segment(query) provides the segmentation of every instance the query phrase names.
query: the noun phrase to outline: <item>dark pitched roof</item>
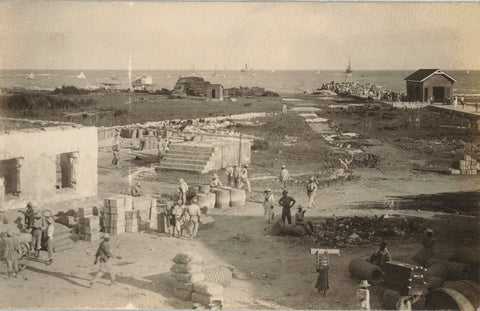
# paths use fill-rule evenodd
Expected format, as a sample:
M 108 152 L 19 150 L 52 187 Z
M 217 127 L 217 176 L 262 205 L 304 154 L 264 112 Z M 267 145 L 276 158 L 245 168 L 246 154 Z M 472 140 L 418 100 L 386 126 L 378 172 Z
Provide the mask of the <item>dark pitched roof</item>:
M 433 75 L 436 74 L 444 75 L 445 77 L 453 82 L 457 81 L 452 77 L 443 71 L 439 69 L 420 69 L 418 70 L 407 77 L 403 80 L 411 81 L 415 81 L 422 82 L 424 81 Z

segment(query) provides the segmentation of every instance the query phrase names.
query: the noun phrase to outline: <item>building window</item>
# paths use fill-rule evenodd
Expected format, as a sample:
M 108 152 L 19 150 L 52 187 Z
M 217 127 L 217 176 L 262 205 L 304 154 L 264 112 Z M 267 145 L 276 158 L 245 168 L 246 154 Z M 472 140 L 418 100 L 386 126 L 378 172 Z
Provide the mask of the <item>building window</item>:
M 63 153 L 56 156 L 56 188 L 59 189 L 66 188 L 70 188 L 74 186 L 76 182 L 75 174 L 76 166 L 77 152 L 73 152 L 69 153 Z
M 8 194 L 12 195 L 17 196 L 21 193 L 20 172 L 21 167 L 23 162 L 23 158 L 14 158 L 12 159 L 8 159 L 0 161 L 0 180 L 1 178 L 0 187 L 0 191 L 3 191 L 3 194 L 8 195 Z

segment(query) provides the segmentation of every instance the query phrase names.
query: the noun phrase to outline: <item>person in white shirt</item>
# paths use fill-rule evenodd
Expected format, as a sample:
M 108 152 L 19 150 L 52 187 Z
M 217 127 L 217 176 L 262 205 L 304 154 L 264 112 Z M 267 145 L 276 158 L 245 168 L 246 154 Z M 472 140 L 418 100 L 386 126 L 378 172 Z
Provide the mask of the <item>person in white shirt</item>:
M 178 187 L 179 198 L 181 201 L 183 207 L 186 203 L 186 194 L 188 190 L 188 186 L 186 182 L 185 182 L 183 178 L 181 178 L 177 181 L 179 181 L 179 189 Z
M 53 260 L 54 242 L 53 238 L 54 234 L 54 221 L 53 217 L 49 217 L 46 219 L 48 224 L 46 231 L 47 231 L 47 245 L 48 259 L 45 264 L 48 265 L 52 264 Z

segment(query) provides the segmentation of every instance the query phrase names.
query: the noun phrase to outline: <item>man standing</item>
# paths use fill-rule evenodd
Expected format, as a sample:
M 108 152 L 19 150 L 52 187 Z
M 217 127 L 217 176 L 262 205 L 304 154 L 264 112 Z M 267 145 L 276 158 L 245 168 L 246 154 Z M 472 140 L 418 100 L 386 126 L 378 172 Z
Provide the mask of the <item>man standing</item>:
M 26 207 L 24 223 L 25 223 L 25 228 L 28 230 L 32 228 L 33 224 L 35 211 L 34 210 L 33 204 L 32 202 L 28 202 Z
M 39 257 L 39 253 L 41 248 L 42 232 L 43 228 L 45 227 L 44 223 L 44 219 L 40 212 L 40 211 L 37 210 L 34 215 L 34 219 L 32 227 L 33 245 L 34 250 L 36 251 L 35 253 L 35 257 Z
M 215 173 L 214 173 L 212 178 L 211 180 L 210 187 L 215 188 L 223 188 L 223 185 L 219 178 L 219 176 Z
M 5 242 L 4 254 L 3 255 L 6 261 L 7 265 L 8 277 L 16 277 L 19 269 L 20 245 L 18 239 L 14 236 L 13 231 L 9 230 L 6 235 L 8 235 L 3 238 Z
M 114 145 L 112 148 L 113 155 L 112 164 L 113 165 L 117 167 L 119 166 L 120 157 L 120 153 L 118 145 Z
M 282 211 L 281 219 L 284 224 L 285 224 L 285 218 L 289 219 L 287 220 L 290 225 L 292 222 L 290 209 L 294 206 L 296 202 L 293 198 L 288 196 L 288 192 L 289 191 L 285 190 L 282 193 L 282 197 L 279 201 L 279 205 L 283 206 Z
M 318 188 L 318 187 L 315 181 L 314 177 L 311 177 L 307 184 L 307 188 L 308 204 L 308 208 L 312 208 L 316 205 L 315 204 L 314 200 L 316 192 Z
M 270 223 L 271 219 L 272 221 L 272 216 L 273 208 L 274 196 L 271 189 L 268 189 L 264 191 L 265 193 L 264 204 L 263 202 L 264 210 L 264 218 L 266 222 Z
M 94 264 L 99 263 L 99 268 L 97 273 L 90 283 L 90 286 L 93 287 L 94 285 L 106 272 L 109 273 L 111 280 L 111 285 L 115 285 L 115 275 L 112 270 L 108 262 L 111 257 L 114 257 L 110 250 L 109 242 L 110 238 L 109 234 L 104 234 L 104 240 L 100 244 L 98 248 L 95 256 L 95 260 Z
M 141 190 L 141 186 L 139 182 L 138 181 L 132 189 L 131 193 L 133 197 L 136 197 L 143 196 L 143 191 Z
M 179 189 L 178 187 L 179 198 L 181 201 L 182 206 L 184 206 L 186 203 L 186 195 L 188 190 L 188 186 L 186 182 L 185 182 L 183 178 L 181 178 L 177 181 L 179 181 Z
M 285 189 L 288 183 L 289 179 L 290 179 L 288 170 L 286 169 L 285 165 L 282 165 L 282 166 L 279 179 L 280 179 L 281 184 L 283 184 L 283 189 Z
M 191 238 L 192 240 L 196 236 L 198 231 L 201 212 L 200 208 L 197 203 L 198 201 L 197 197 L 192 198 L 192 203 L 188 206 L 187 210 L 189 215 L 190 220 L 189 221 L 189 229 L 191 234 Z
M 181 200 L 180 200 L 173 206 L 172 210 L 172 214 L 175 220 L 175 226 L 173 232 L 173 234 L 174 238 L 177 232 L 177 234 L 179 239 L 182 235 L 182 231 L 183 219 L 184 211 L 181 205 Z
M 381 267 L 383 267 L 385 263 L 386 262 L 391 260 L 391 255 L 389 251 L 386 247 L 387 243 L 383 241 L 380 245 L 379 249 L 374 253 L 370 256 L 369 261 L 372 263 Z
M 251 188 L 249 179 L 248 174 L 248 164 L 245 164 L 243 169 L 242 170 L 240 174 L 240 178 L 243 185 L 244 182 L 246 186 L 248 192 L 251 192 Z
M 54 244 L 53 238 L 54 232 L 54 224 L 53 226 L 54 221 L 53 216 L 51 216 L 46 219 L 48 224 L 47 229 L 47 245 L 48 259 L 45 263 L 45 265 L 49 265 L 52 264 L 53 260 Z
M 227 175 L 228 181 L 228 186 L 231 187 L 234 183 L 234 168 L 230 166 L 226 168 L 225 173 Z
M 235 163 L 233 170 L 233 176 L 235 187 L 236 188 L 240 188 L 244 185 L 243 184 L 240 178 L 240 173 L 241 173 L 239 168 Z

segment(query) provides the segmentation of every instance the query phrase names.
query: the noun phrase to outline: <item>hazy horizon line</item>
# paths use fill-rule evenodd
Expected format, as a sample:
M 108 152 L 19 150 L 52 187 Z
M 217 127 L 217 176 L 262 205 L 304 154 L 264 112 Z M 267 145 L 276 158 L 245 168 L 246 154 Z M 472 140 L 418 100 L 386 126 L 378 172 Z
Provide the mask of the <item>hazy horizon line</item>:
M 0 70 L 7 70 L 12 71 L 16 70 L 29 71 L 38 71 L 42 70 L 51 71 L 93 71 L 91 70 L 100 71 L 128 71 L 128 69 L 109 68 L 105 69 L 79 68 L 60 68 L 54 69 L 40 68 L 36 69 L 30 68 L 0 68 Z M 362 71 L 415 71 L 421 69 L 437 69 L 445 71 L 480 71 L 480 68 L 464 68 L 444 69 L 440 67 L 430 68 L 419 68 L 411 69 L 413 68 L 390 69 L 356 69 L 351 72 Z M 132 67 L 132 72 L 135 71 L 181 71 L 192 72 L 196 73 L 202 71 L 214 71 L 218 72 L 229 71 L 236 71 L 241 72 L 241 69 L 224 69 L 220 70 L 212 69 L 197 69 L 193 70 L 189 69 L 168 69 L 158 68 L 154 69 L 148 68 L 139 68 L 133 69 Z M 315 71 L 319 72 L 328 71 L 345 71 L 345 69 L 301 69 L 279 69 L 271 68 L 269 69 L 249 69 L 251 71 L 243 72 L 247 74 L 256 71 Z

